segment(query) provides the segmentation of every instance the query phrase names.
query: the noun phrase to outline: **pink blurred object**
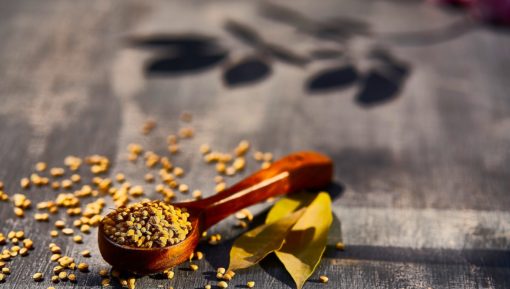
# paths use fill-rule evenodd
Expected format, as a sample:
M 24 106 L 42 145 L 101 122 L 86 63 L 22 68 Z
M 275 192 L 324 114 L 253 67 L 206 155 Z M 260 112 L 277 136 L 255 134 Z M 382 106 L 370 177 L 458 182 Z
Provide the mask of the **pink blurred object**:
M 498 24 L 506 25 L 510 25 L 510 0 L 430 0 L 428 1 L 438 4 L 453 5 L 468 8 L 471 14 L 482 21 L 486 21 Z
M 468 7 L 472 5 L 473 5 L 476 0 L 432 0 L 429 2 L 431 2 L 439 4 L 455 5 L 456 6 Z
M 478 0 L 474 3 L 473 10 L 474 14 L 483 20 L 492 22 L 497 24 L 510 25 L 510 0 Z

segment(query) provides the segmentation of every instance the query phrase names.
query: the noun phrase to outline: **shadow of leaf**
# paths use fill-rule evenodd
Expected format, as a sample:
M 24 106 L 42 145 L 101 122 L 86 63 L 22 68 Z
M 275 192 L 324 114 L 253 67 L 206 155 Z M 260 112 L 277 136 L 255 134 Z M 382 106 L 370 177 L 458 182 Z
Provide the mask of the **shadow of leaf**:
M 389 101 L 397 97 L 400 87 L 400 83 L 393 80 L 388 75 L 376 70 L 371 70 L 368 74 L 364 79 L 362 88 L 355 98 L 357 103 L 363 106 L 371 106 L 381 104 Z
M 128 44 L 139 48 L 152 49 L 177 50 L 182 53 L 198 53 L 204 51 L 209 51 L 219 49 L 220 47 L 215 37 L 192 33 L 187 34 L 153 34 L 146 36 L 133 36 L 126 39 Z
M 228 54 L 226 51 L 220 51 L 206 54 L 202 53 L 187 52 L 183 53 L 172 53 L 161 55 L 152 60 L 146 67 L 146 72 L 149 74 L 174 74 L 195 73 L 210 68 L 224 60 Z
M 147 74 L 176 74 L 193 73 L 210 68 L 225 59 L 228 54 L 228 50 L 220 45 L 218 43 L 216 38 L 204 35 L 191 33 L 187 34 L 154 34 L 146 36 L 134 36 L 127 39 L 128 43 L 133 46 L 145 49 L 152 49 L 157 51 L 156 56 L 148 62 L 145 68 Z
M 356 96 L 355 99 L 358 104 L 362 106 L 368 107 L 385 103 L 394 99 L 397 97 L 411 70 L 410 66 L 405 63 L 398 60 L 388 51 L 380 48 L 377 48 L 372 51 L 371 57 L 378 62 L 378 66 L 375 68 L 369 71 L 362 81 L 362 87 Z
M 238 87 L 257 83 L 267 78 L 270 74 L 272 70 L 270 65 L 265 61 L 262 58 L 251 56 L 245 58 L 231 66 L 224 72 L 223 77 L 224 84 L 230 87 Z
M 313 93 L 330 91 L 331 90 L 345 88 L 354 84 L 358 80 L 359 76 L 357 71 L 354 66 L 350 65 L 344 65 L 340 67 L 331 68 L 321 71 L 307 81 L 306 87 L 309 92 Z

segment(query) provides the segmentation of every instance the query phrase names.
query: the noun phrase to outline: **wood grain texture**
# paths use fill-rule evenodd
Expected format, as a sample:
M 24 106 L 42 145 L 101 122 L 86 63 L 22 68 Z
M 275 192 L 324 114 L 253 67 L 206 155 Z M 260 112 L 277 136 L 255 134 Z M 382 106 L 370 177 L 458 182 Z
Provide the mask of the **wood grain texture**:
M 242 1 L 62 1 L 25 1 L 1 0 L 0 9 L 0 177 L 10 195 L 20 191 L 19 178 L 29 175 L 36 161 L 46 161 L 51 166 L 61 165 L 66 155 L 105 154 L 113 161 L 112 174 L 123 171 L 132 183 L 143 185 L 144 167 L 130 165 L 126 158 L 126 145 L 135 142 L 158 153 L 166 152 L 165 137 L 182 126 L 177 117 L 183 111 L 193 112 L 196 137 L 188 141 L 174 161 L 188 171 L 184 181 L 207 195 L 214 193 L 214 169 L 204 165 L 198 151 L 199 144 L 208 143 L 217 150 L 230 150 L 243 138 L 251 141 L 255 149 L 273 152 L 277 158 L 297 150 L 317 150 L 333 158 L 335 165 L 335 220 L 329 244 L 345 239 L 345 253 L 328 248 L 324 260 L 306 288 L 508 288 L 510 233 L 508 220 L 510 165 L 510 100 L 508 96 L 510 67 L 510 33 L 467 22 L 461 14 L 415 1 L 307 1 L 277 2 L 278 6 Z M 48 235 L 52 223 L 35 223 L 34 218 L 15 219 L 10 204 L 0 203 L 0 231 L 24 229 L 36 241 L 36 248 L 28 257 L 15 259 L 10 266 L 13 272 L 0 288 L 47 288 L 49 281 L 35 284 L 30 277 L 38 270 L 50 275 L 48 244 L 53 241 Z M 230 244 L 242 230 L 233 228 L 234 219 L 226 219 L 210 231 L 222 233 L 225 241 L 218 246 L 198 245 L 206 256 L 197 273 L 178 268 L 172 281 L 146 277 L 139 280 L 137 288 L 200 288 L 214 278 L 215 267 L 227 266 Z M 258 288 L 290 288 L 292 281 L 274 257 L 257 266 L 238 273 L 230 287 L 241 289 L 247 280 L 255 280 Z M 92 273 L 78 275 L 77 288 L 100 287 L 99 269 L 108 268 L 97 252 L 96 233 L 85 236 L 84 244 L 78 245 L 60 236 L 56 243 L 74 257 L 84 247 L 96 253 L 88 260 Z M 142 136 L 139 129 L 147 118 L 157 119 L 158 127 L 150 136 Z M 53 198 L 54 191 L 28 192 L 33 203 Z M 330 281 L 326 286 L 317 282 L 319 274 L 328 274 Z M 246 173 L 258 170 L 258 164 L 250 160 Z M 270 204 L 259 204 L 252 211 L 263 213 Z M 229 185 L 235 183 L 242 175 L 228 180 Z M 56 288 L 71 287 L 59 283 Z

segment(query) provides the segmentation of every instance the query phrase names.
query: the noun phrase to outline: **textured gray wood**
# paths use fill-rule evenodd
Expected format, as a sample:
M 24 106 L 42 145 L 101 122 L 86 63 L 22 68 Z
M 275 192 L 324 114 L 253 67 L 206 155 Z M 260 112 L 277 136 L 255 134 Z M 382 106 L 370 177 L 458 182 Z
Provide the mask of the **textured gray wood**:
M 291 10 L 286 17 L 276 8 L 253 2 L 225 1 L 4 1 L 0 3 L 0 177 L 10 195 L 19 191 L 19 178 L 29 175 L 35 162 L 45 160 L 51 165 L 60 165 L 66 155 L 105 154 L 114 162 L 111 173 L 122 172 L 140 185 L 145 168 L 127 163 L 125 146 L 135 141 L 159 153 L 166 152 L 165 137 L 182 126 L 177 118 L 182 111 L 193 112 L 196 137 L 188 142 L 174 162 L 190 171 L 184 180 L 194 189 L 214 192 L 213 169 L 204 165 L 197 151 L 200 143 L 210 143 L 215 150 L 230 150 L 242 139 L 249 139 L 257 150 L 272 151 L 279 157 L 296 150 L 313 149 L 329 154 L 335 161 L 335 217 L 330 244 L 342 238 L 347 246 L 345 253 L 328 248 L 323 261 L 306 288 L 510 288 L 510 219 L 507 212 L 510 207 L 509 187 L 510 171 L 510 102 L 509 98 L 510 34 L 480 26 L 465 28 L 461 15 L 416 1 L 304 1 L 280 2 Z M 34 285 L 31 275 L 40 270 L 49 276 L 48 251 L 50 224 L 35 223 L 30 216 L 20 220 L 13 217 L 11 205 L 0 203 L 0 231 L 23 229 L 36 241 L 36 248 L 27 258 L 17 258 L 9 265 L 14 272 L 0 288 L 47 288 L 49 281 Z M 135 45 L 127 40 L 157 35 L 165 34 L 181 40 L 193 33 L 213 37 L 229 56 L 210 65 L 197 72 L 182 63 L 149 70 L 150 64 L 173 56 L 159 47 Z M 199 245 L 206 255 L 198 273 L 177 269 L 174 281 L 145 277 L 138 281 L 138 288 L 200 288 L 212 279 L 214 268 L 227 265 L 229 246 L 241 230 L 231 228 L 235 220 L 229 219 L 212 229 L 224 235 L 226 241 L 218 246 Z M 388 50 L 404 73 L 390 76 L 400 82 L 400 92 L 386 101 L 372 103 L 359 95 L 369 84 L 363 78 L 378 69 L 382 62 L 368 56 L 376 46 Z M 238 273 L 230 287 L 242 288 L 247 280 L 255 280 L 258 288 L 293 288 L 290 278 L 271 257 L 259 266 Z M 107 267 L 98 254 L 93 233 L 79 246 L 60 237 L 56 242 L 75 257 L 80 249 L 92 249 L 91 274 L 79 274 L 78 288 L 99 287 L 98 269 Z M 270 69 L 254 84 L 236 86 L 223 75 L 246 57 L 251 56 Z M 325 91 L 309 86 L 325 69 L 340 66 L 354 69 L 359 73 L 341 87 Z M 358 24 L 341 26 L 347 34 L 341 39 L 317 33 L 318 23 L 341 17 L 356 19 Z M 308 54 L 321 49 L 322 54 L 346 53 L 349 58 L 309 61 Z M 158 127 L 151 136 L 141 136 L 140 127 L 147 118 L 157 119 Z M 53 191 L 28 193 L 34 203 L 52 197 Z M 329 275 L 328 285 L 317 283 L 319 274 Z M 247 171 L 257 170 L 257 164 L 250 160 Z M 260 204 L 253 211 L 262 212 L 270 205 Z M 59 283 L 56 288 L 72 286 Z M 223 29 L 228 20 L 230 29 Z

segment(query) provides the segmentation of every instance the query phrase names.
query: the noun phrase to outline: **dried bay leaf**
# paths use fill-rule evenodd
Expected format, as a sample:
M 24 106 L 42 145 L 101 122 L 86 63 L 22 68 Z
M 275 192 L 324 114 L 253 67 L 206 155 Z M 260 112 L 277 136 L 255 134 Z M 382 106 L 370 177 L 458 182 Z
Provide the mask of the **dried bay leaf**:
M 238 238 L 234 243 L 230 252 L 230 259 L 229 270 L 235 270 L 249 267 L 257 263 L 269 254 L 281 248 L 284 242 L 285 237 L 292 227 L 304 213 L 304 208 L 277 220 L 273 222 L 262 225 L 252 230 L 247 232 Z
M 333 220 L 331 206 L 331 199 L 327 193 L 321 191 L 305 210 L 303 214 L 287 234 L 283 246 L 278 250 L 275 253 L 295 282 L 298 289 L 301 289 L 306 280 L 310 277 L 319 263 L 322 255 L 325 251 L 329 229 Z
M 315 199 L 317 195 L 312 193 L 304 192 L 292 194 L 281 199 L 273 205 L 266 218 L 265 223 L 271 223 L 303 207 L 307 206 Z

